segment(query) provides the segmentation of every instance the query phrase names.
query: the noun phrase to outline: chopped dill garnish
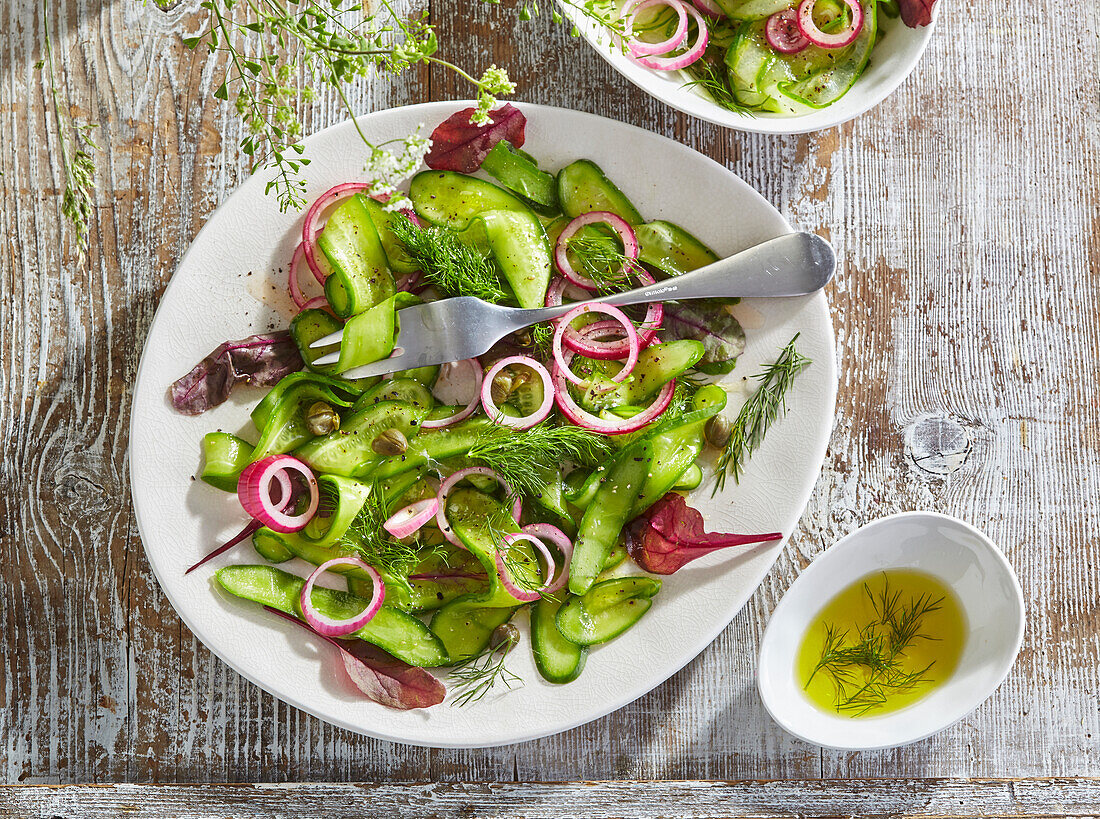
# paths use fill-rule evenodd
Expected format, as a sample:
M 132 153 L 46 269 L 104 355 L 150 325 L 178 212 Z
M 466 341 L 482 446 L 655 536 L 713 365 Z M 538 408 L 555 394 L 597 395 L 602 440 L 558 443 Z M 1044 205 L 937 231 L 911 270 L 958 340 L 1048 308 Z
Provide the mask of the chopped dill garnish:
M 941 609 L 945 598 L 926 594 L 911 599 L 907 605 L 901 601 L 901 591 L 892 591 L 885 573 L 883 587 L 876 595 L 865 582 L 864 591 L 876 615 L 876 619 L 859 629 L 853 641 L 848 641 L 848 631 L 839 631 L 834 624 L 824 623 L 825 635 L 820 658 L 804 684 L 807 689 L 818 672 L 826 673 L 833 683 L 835 694 L 834 706 L 838 712 L 858 716 L 885 704 L 890 696 L 912 690 L 916 686 L 930 681 L 927 675 L 935 661 L 916 671 L 905 671 L 899 656 L 919 639 L 932 640 L 939 639 L 921 631 L 923 619 L 928 615 Z
M 718 461 L 714 494 L 724 486 L 728 471 L 738 483 L 745 463 L 762 442 L 770 426 L 781 414 L 786 412 L 786 397 L 795 377 L 812 361 L 797 352 L 794 344 L 800 334 L 796 334 L 783 349 L 775 362 L 764 367 L 763 371 L 754 376 L 760 383 L 753 394 L 741 409 L 731 426 L 730 438 Z
M 507 669 L 504 664 L 511 649 L 518 643 L 519 637 L 518 630 L 509 624 L 497 628 L 494 632 L 488 648 L 478 654 L 456 663 L 451 667 L 449 676 L 457 681 L 453 688 L 456 697 L 450 705 L 462 707 L 479 701 L 499 683 L 511 690 L 515 684 L 523 685 L 523 679 Z
M 682 69 L 687 74 L 692 78 L 684 87 L 701 89 L 719 106 L 729 111 L 749 116 L 753 115 L 755 109 L 739 101 L 733 92 L 723 73 L 724 69 L 717 67 L 710 59 L 704 58 Z
M 558 426 L 545 421 L 524 431 L 516 431 L 501 425 L 490 425 L 481 429 L 467 457 L 492 469 L 512 487 L 513 492 L 521 495 L 534 496 L 540 493 L 553 473 L 566 461 L 581 465 L 592 465 L 610 452 L 610 445 L 605 436 L 580 427 L 569 425 Z
M 390 515 L 388 502 L 384 492 L 376 485 L 369 495 L 360 511 L 353 520 L 345 534 L 336 543 L 334 549 L 338 551 L 344 549 L 355 552 L 366 562 L 395 579 L 404 580 L 421 559 L 416 543 L 405 543 L 390 536 L 382 526 Z
M 461 241 L 453 230 L 440 226 L 424 228 L 416 226 L 410 219 L 395 218 L 391 220 L 391 229 L 396 237 L 420 266 L 427 278 L 446 296 L 474 296 L 490 303 L 501 303 L 509 298 L 502 287 L 495 263 Z

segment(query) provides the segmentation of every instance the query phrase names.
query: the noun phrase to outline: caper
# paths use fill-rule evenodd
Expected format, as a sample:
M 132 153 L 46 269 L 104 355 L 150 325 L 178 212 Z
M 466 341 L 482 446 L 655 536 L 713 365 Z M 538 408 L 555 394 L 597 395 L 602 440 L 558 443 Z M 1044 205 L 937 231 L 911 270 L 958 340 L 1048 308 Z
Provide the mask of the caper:
M 505 623 L 495 628 L 491 635 L 489 645 L 493 651 L 499 650 L 506 654 L 518 643 L 520 637 L 519 632 L 516 626 L 510 623 Z
M 709 420 L 705 426 L 704 431 L 707 442 L 713 446 L 718 448 L 722 448 L 726 446 L 730 439 L 731 431 L 731 423 L 727 418 L 721 415 L 716 415 Z
M 393 456 L 402 454 L 408 449 L 408 442 L 404 434 L 399 430 L 395 428 L 390 428 L 378 435 L 373 441 L 371 445 L 372 450 L 376 453 L 385 456 Z
M 516 371 L 506 367 L 499 372 L 494 378 L 490 388 L 490 396 L 492 400 L 498 407 L 505 403 L 514 391 L 532 379 L 530 372 L 526 369 Z
M 305 415 L 305 419 L 308 430 L 314 435 L 319 436 L 326 435 L 339 429 L 340 423 L 340 417 L 332 407 L 325 402 L 317 401 L 310 406 Z

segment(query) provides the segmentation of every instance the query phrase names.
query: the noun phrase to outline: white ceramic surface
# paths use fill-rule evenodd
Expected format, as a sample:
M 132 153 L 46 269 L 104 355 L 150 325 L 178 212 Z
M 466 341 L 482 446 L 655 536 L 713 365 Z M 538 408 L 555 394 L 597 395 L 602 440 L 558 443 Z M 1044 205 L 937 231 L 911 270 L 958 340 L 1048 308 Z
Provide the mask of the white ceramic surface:
M 608 32 L 569 3 L 559 2 L 560 11 L 574 24 L 591 47 L 616 70 L 643 91 L 677 110 L 725 127 L 748 132 L 772 134 L 804 133 L 832 127 L 854 118 L 880 103 L 898 88 L 915 69 L 929 42 L 938 20 L 940 5 L 934 7 L 932 23 L 927 27 L 910 29 L 899 19 L 890 20 L 885 28 L 886 36 L 875 47 L 868 66 L 863 74 L 842 98 L 828 107 L 795 117 L 764 113 L 749 116 L 724 109 L 694 88 L 684 86 L 691 79 L 684 72 L 652 70 L 637 64 L 618 48 L 612 47 Z
M 166 397 L 167 386 L 223 341 L 286 325 L 290 314 L 282 272 L 300 233 L 301 216 L 279 213 L 276 201 L 264 195 L 264 176 L 250 179 L 225 201 L 191 244 L 161 302 L 145 348 L 134 393 L 130 453 L 132 486 L 139 527 L 151 565 L 175 609 L 203 643 L 245 677 L 285 701 L 333 723 L 371 736 L 421 745 L 471 747 L 511 743 L 559 732 L 624 706 L 668 678 L 705 648 L 741 609 L 786 542 L 709 556 L 667 579 L 661 595 L 640 625 L 619 639 L 592 651 L 583 675 L 573 684 L 553 687 L 539 678 L 530 655 L 525 614 L 517 618 L 525 637 L 508 662 L 527 684 L 463 709 L 444 704 L 425 711 L 397 712 L 364 700 L 348 684 L 328 648 L 256 606 L 220 592 L 213 579 L 215 569 L 230 562 L 261 562 L 247 544 L 185 577 L 183 569 L 244 525 L 237 499 L 191 478 L 200 469 L 202 434 L 217 428 L 254 436 L 247 412 L 263 392 L 244 387 L 222 406 L 194 419 L 175 413 Z M 777 211 L 740 179 L 709 159 L 668 139 L 605 118 L 559 109 L 520 104 L 528 119 L 526 148 L 551 170 L 581 156 L 595 159 L 649 218 L 667 218 L 683 223 L 725 255 L 791 230 Z M 713 501 L 706 486 L 692 500 L 705 512 L 710 530 L 791 533 L 816 481 L 832 424 L 836 386 L 833 334 L 823 293 L 807 298 L 753 301 L 766 323 L 748 334 L 748 348 L 728 382 L 735 385 L 729 412 L 745 399 L 741 379 L 769 361 L 797 330 L 800 350 L 814 360 L 791 393 L 789 417 L 775 425 L 738 486 L 732 483 Z M 308 193 L 311 199 L 338 182 L 358 178 L 365 154 L 350 122 L 308 138 Z M 362 117 L 359 124 L 375 141 L 400 137 L 424 122 L 428 130 L 464 104 L 449 101 L 390 110 Z
M 759 656 L 758 689 L 766 709 L 785 730 L 809 743 L 842 750 L 871 750 L 901 745 L 924 739 L 959 721 L 985 701 L 1008 675 L 1022 642 L 1024 627 L 1024 601 L 1015 572 L 1000 550 L 984 534 L 965 522 L 936 513 L 910 512 L 879 519 L 846 536 L 817 558 L 789 588 L 769 621 Z M 825 605 L 853 582 L 877 571 L 902 568 L 921 571 L 939 579 L 955 592 L 968 621 L 968 637 L 956 671 L 947 681 L 931 690 L 927 696 L 896 712 L 854 719 L 823 711 L 808 699 L 795 672 L 797 652 L 806 630 Z

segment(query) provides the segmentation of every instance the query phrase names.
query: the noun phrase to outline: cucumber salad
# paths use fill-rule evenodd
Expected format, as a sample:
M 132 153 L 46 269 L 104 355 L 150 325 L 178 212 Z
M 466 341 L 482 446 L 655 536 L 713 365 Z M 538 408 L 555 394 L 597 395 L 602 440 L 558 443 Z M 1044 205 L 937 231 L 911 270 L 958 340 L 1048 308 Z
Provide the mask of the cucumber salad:
M 684 497 L 712 472 L 716 487 L 739 472 L 771 422 L 782 416 L 786 392 L 806 361 L 791 342 L 752 383 L 757 388 L 733 419 L 723 415 L 728 393 L 713 380 L 735 368 L 745 335 L 727 303 L 698 301 L 616 309 L 598 296 L 680 274 L 718 259 L 686 229 L 664 220 L 648 221 L 596 164 L 583 158 L 550 170 L 521 150 L 526 122 L 520 110 L 505 104 L 486 125 L 471 125 L 469 108 L 436 127 L 424 170 L 412 177 L 406 194 L 372 195 L 367 184 L 345 183 L 323 194 L 308 211 L 286 282 L 298 311 L 288 329 L 224 343 L 168 389 L 176 410 L 195 416 L 225 401 L 236 385 L 270 388 L 251 410 L 252 431 L 209 431 L 203 441 L 202 481 L 239 498 L 242 531 L 193 565 L 191 570 L 234 548 L 251 556 L 215 572 L 218 591 L 254 602 L 335 646 L 348 677 L 366 698 L 400 710 L 469 702 L 521 682 L 507 667 L 508 653 L 521 643 L 520 612 L 529 611 L 530 646 L 538 672 L 550 683 L 569 683 L 582 673 L 590 648 L 624 634 L 660 602 L 661 577 L 714 550 L 780 540 L 781 532 L 732 534 L 705 532 L 702 516 Z M 560 319 L 510 335 L 483 357 L 364 379 L 341 375 L 390 355 L 400 341 L 401 310 L 427 300 L 461 295 L 524 308 L 586 301 Z M 340 344 L 314 349 L 310 344 L 342 328 Z M 319 357 L 336 352 L 336 363 L 317 364 Z
M 609 24 L 618 44 L 634 62 L 656 71 L 681 71 L 687 84 L 706 94 L 718 105 L 737 112 L 795 116 L 827 107 L 841 98 L 863 74 L 879 41 L 885 36 L 884 23 L 899 16 L 909 28 L 929 25 L 934 0 L 630 0 L 623 6 L 612 5 L 598 10 L 595 2 L 588 13 Z

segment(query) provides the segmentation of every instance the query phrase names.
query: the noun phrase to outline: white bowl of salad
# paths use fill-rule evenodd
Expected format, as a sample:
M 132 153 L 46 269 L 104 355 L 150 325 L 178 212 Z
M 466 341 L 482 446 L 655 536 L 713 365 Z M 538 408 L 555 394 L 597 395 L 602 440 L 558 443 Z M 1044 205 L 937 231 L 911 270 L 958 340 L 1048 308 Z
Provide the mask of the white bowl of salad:
M 934 0 L 647 0 L 561 1 L 562 9 L 596 51 L 620 73 L 650 95 L 683 112 L 729 128 L 758 133 L 802 133 L 831 127 L 852 119 L 883 101 L 913 72 L 929 42 L 938 13 Z

